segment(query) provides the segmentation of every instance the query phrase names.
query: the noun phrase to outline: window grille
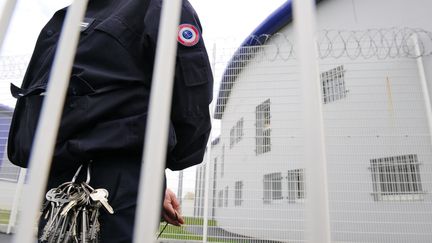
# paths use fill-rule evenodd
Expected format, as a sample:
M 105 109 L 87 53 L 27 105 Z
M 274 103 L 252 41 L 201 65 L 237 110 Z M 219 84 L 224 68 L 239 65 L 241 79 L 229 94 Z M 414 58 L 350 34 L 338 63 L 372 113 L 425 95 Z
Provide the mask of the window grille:
M 411 200 L 422 199 L 421 195 L 422 193 L 422 185 L 420 175 L 420 169 L 417 155 L 410 154 L 412 155 L 406 155 L 373 159 L 370 160 L 371 165 L 370 169 L 371 169 L 373 184 L 373 195 L 375 201 L 402 200 Z
M 305 190 L 304 173 L 304 169 L 296 169 L 294 170 L 290 170 L 289 169 L 287 178 L 288 182 L 288 201 L 290 202 L 294 202 L 305 199 Z
M 221 165 L 221 169 L 220 176 L 223 177 L 224 175 L 224 170 L 225 154 L 225 143 L 222 147 L 222 152 Z
M 235 184 L 235 198 L 234 205 L 237 206 L 241 206 L 242 204 L 242 198 L 243 182 L 241 181 L 236 181 Z
M 258 155 L 271 151 L 271 122 L 270 103 L 270 99 L 268 99 L 256 107 L 256 155 Z
M 230 131 L 230 148 L 231 148 L 236 144 L 241 141 L 242 138 L 244 133 L 243 130 L 244 119 L 242 118 L 238 121 L 237 121 L 236 125 L 233 126 Z
M 321 86 L 323 94 L 323 103 L 326 104 L 338 100 L 345 98 L 348 91 L 346 90 L 345 83 L 345 73 L 344 66 L 342 65 L 335 68 L 325 72 L 321 73 Z
M 228 197 L 229 193 L 228 195 L 229 191 L 229 187 L 227 186 L 225 187 L 225 191 L 224 206 L 227 207 L 228 207 Z
M 223 195 L 223 190 L 220 190 L 218 194 L 218 207 L 223 207 L 223 199 L 224 193 Z
M 282 177 L 281 173 L 270 173 L 272 174 L 268 174 L 264 175 L 264 179 L 263 184 L 264 191 L 263 196 L 264 194 L 263 200 L 265 204 L 269 204 L 270 203 L 274 200 L 279 200 L 283 199 L 282 194 Z

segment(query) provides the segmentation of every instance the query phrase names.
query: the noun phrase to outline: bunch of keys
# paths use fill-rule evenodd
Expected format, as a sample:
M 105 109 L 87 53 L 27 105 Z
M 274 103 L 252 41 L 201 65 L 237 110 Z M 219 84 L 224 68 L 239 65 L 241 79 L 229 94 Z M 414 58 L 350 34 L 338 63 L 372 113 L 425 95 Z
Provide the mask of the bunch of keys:
M 100 225 L 99 220 L 99 208 L 104 207 L 111 215 L 115 212 L 108 202 L 108 191 L 105 189 L 94 189 L 89 185 L 90 179 L 90 165 L 87 166 L 87 178 L 85 182 L 77 183 L 75 182 L 82 168 L 82 164 L 75 174 L 72 180 L 50 190 L 46 194 L 46 200 L 45 215 L 43 215 L 47 221 L 40 238 L 40 242 L 57 243 L 95 243 L 99 242 Z

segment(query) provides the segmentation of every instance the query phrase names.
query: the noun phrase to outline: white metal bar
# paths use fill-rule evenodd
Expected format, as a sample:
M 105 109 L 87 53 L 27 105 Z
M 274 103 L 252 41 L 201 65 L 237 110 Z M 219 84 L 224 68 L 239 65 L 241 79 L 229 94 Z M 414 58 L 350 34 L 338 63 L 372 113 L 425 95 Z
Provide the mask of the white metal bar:
M 7 31 L 12 17 L 16 4 L 17 0 L 7 0 L 4 4 L 2 14 L 1 12 L 0 21 L 0 51 L 2 46 L 4 40 L 6 36 Z
M 22 191 L 25 180 L 26 173 L 26 169 L 22 168 L 21 167 L 16 188 L 13 201 L 12 208 L 9 219 L 9 223 L 6 232 L 6 234 L 10 234 L 12 231 L 12 227 L 15 227 L 15 225 L 18 213 L 18 209 L 21 204 L 20 202 L 20 198 L 22 194 Z
M 69 8 L 66 17 L 55 58 L 50 77 L 45 99 L 43 105 L 36 134 L 29 165 L 29 185 L 28 192 L 24 195 L 23 199 L 25 203 L 22 216 L 25 220 L 21 220 L 18 228 L 17 235 L 14 242 L 19 243 L 34 243 L 34 231 L 41 206 L 50 166 L 52 159 L 63 107 L 75 53 L 78 42 L 80 30 L 80 24 L 84 16 L 88 0 L 75 0 Z
M 182 206 L 182 202 L 183 186 L 183 182 L 184 174 L 183 170 L 181 171 L 179 171 L 178 178 L 178 190 L 177 195 L 180 206 Z
M 422 55 L 420 48 L 418 36 L 419 35 L 415 34 L 412 37 L 412 42 L 413 40 L 415 50 L 418 70 L 422 90 L 423 94 L 423 98 L 425 106 L 426 116 L 427 118 L 431 143 L 432 145 L 432 113 L 431 100 L 428 87 L 424 63 Z
M 204 174 L 205 181 L 204 184 L 204 201 L 203 205 L 204 209 L 203 216 L 203 243 L 207 242 L 208 236 L 208 222 L 209 204 L 209 200 L 210 180 L 210 170 L 212 165 L 211 156 L 211 139 L 212 141 L 211 135 L 207 146 L 207 154 L 206 159 L 207 161 Z
M 212 167 L 211 155 L 212 151 L 212 142 L 213 128 L 210 133 L 210 137 L 207 146 L 207 164 L 205 170 L 204 196 L 204 200 L 203 231 L 203 242 L 206 243 L 208 239 L 208 223 L 209 205 L 209 201 L 210 179 L 210 171 Z M 216 43 L 214 43 L 213 48 L 213 58 L 212 67 L 213 77 L 215 76 L 216 56 Z M 215 99 L 211 104 L 210 110 L 210 114 L 213 122 L 215 103 L 216 103 Z M 213 181 L 217 180 L 213 177 Z
M 152 87 L 147 122 L 143 161 L 139 190 L 138 201 L 134 232 L 134 242 L 140 243 L 145 242 L 155 242 L 156 239 L 155 234 L 160 218 L 161 196 L 166 155 L 168 132 L 172 97 L 172 92 L 177 46 L 177 30 L 180 19 L 182 0 L 165 0 L 163 1 L 156 54 L 154 75 L 152 81 Z
M 327 164 L 325 150 L 324 129 L 322 111 L 322 101 L 320 87 L 318 56 L 316 45 L 316 23 L 315 0 L 294 0 L 294 23 L 299 47 L 298 54 L 300 64 L 303 93 L 304 133 L 304 157 L 306 165 L 307 196 L 305 209 L 307 229 L 305 233 L 307 241 L 313 243 L 330 243 L 329 205 L 328 198 Z

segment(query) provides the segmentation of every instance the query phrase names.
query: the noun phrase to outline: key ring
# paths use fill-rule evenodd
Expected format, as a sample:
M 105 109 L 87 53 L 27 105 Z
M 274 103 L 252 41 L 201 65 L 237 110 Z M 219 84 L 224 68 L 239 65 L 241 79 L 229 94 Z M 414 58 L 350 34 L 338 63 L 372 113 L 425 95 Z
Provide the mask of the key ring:
M 90 166 L 92 161 L 90 160 L 87 164 L 87 168 L 86 183 L 89 184 L 91 179 L 91 171 Z M 82 163 L 77 170 L 74 176 L 73 177 L 71 182 L 74 183 L 76 182 L 77 177 L 78 177 L 81 170 L 83 166 Z
M 80 165 L 72 179 L 71 182 L 75 183 L 78 176 L 81 170 L 83 165 Z

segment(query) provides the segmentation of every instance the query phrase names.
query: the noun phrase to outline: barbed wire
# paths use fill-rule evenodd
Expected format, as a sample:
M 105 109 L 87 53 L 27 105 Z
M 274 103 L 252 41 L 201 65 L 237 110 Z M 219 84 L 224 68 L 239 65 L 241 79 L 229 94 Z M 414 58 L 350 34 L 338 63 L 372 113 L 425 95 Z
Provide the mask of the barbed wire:
M 381 29 L 355 30 L 322 30 L 317 33 L 317 46 L 320 59 L 331 58 L 345 58 L 356 59 L 361 58 L 368 59 L 375 58 L 379 59 L 396 58 L 413 58 L 432 55 L 432 32 L 416 28 L 386 28 Z M 273 35 L 250 36 L 244 43 L 245 45 L 239 50 L 238 54 L 247 56 L 243 60 L 249 59 L 251 54 L 256 57 L 257 61 L 264 60 L 275 60 L 279 58 L 286 60 L 296 57 L 295 53 L 296 47 L 292 38 L 283 33 L 277 33 Z M 420 53 L 416 53 L 416 47 L 418 42 Z M 414 38 L 418 39 L 416 44 Z
M 412 38 L 417 38 L 418 48 L 420 51 L 420 56 L 428 56 L 432 55 L 432 32 L 417 28 L 383 28 L 379 29 L 357 30 L 322 30 L 317 33 L 317 46 L 320 59 L 333 58 L 368 59 L 375 58 L 379 59 L 396 58 L 415 58 L 419 56 L 415 49 L 416 45 Z M 246 40 L 243 46 L 236 53 L 237 57 L 235 61 L 241 63 L 250 60 L 253 56 L 255 61 L 272 61 L 278 59 L 287 60 L 296 58 L 296 47 L 294 38 L 284 33 L 278 33 L 271 35 L 250 36 Z M 30 55 L 20 55 L 16 56 L 0 56 L 0 80 L 6 80 L 21 79 L 24 75 L 26 69 L 30 59 Z M 223 43 L 221 48 L 217 48 L 217 59 L 226 59 L 226 56 L 232 56 L 233 50 L 239 45 L 235 38 L 214 39 L 214 43 Z

